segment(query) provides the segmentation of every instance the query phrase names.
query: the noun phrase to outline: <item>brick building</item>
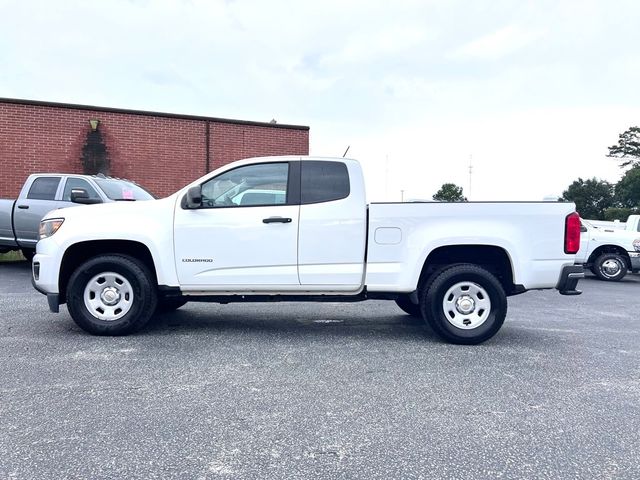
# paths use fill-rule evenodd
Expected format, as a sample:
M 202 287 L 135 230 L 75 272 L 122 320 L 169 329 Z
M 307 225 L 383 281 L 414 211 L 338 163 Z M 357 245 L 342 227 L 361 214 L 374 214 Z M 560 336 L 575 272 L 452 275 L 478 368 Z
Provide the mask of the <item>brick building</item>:
M 206 173 L 232 161 L 254 156 L 289 154 L 306 155 L 309 150 L 309 127 L 184 115 L 0 98 L 0 197 L 16 197 L 28 174 L 41 172 L 74 173 L 103 173 L 136 181 L 160 197 L 167 195 Z

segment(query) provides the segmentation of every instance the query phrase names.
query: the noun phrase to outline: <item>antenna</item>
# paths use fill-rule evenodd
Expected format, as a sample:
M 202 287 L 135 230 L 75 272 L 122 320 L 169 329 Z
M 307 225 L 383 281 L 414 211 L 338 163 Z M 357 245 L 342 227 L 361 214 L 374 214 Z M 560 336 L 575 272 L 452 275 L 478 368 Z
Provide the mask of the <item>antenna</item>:
M 350 148 L 350 144 L 345 151 L 342 157 L 344 158 L 349 150 Z

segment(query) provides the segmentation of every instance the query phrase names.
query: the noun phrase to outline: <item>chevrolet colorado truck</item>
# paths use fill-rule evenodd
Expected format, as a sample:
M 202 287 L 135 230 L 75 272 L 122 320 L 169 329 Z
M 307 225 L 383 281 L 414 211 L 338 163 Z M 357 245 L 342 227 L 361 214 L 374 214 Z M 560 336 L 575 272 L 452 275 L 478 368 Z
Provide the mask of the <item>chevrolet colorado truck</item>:
M 53 174 L 32 174 L 26 180 L 17 199 L 0 199 L 0 254 L 13 250 L 21 250 L 26 259 L 31 260 L 35 252 L 40 222 L 44 215 L 51 210 L 84 204 L 106 203 L 123 200 L 143 200 L 154 199 L 151 194 L 132 182 L 100 175 Z
M 640 269 L 640 234 L 637 230 L 637 216 L 630 216 L 627 224 L 630 229 L 626 230 L 609 228 L 605 226 L 598 226 L 586 220 L 581 220 L 581 235 L 580 248 L 576 255 L 576 263 L 589 270 L 600 279 L 606 281 L 620 281 L 630 272 L 637 273 Z
M 106 204 L 49 212 L 40 224 L 40 239 L 32 266 L 34 287 L 47 296 L 50 309 L 55 313 L 64 302 L 72 318 L 85 331 L 99 335 L 123 335 L 141 328 L 158 310 L 174 310 L 189 301 L 221 302 L 284 301 L 357 301 L 380 298 L 395 301 L 404 312 L 425 319 L 439 336 L 452 343 L 478 344 L 494 336 L 502 326 L 507 312 L 507 297 L 531 290 L 556 288 L 563 295 L 575 295 L 578 280 L 584 276 L 582 267 L 573 263 L 580 241 L 580 220 L 572 203 L 540 202 L 496 203 L 366 203 L 363 173 L 357 160 L 285 156 L 247 159 L 232 163 L 200 178 L 167 198 L 128 205 Z

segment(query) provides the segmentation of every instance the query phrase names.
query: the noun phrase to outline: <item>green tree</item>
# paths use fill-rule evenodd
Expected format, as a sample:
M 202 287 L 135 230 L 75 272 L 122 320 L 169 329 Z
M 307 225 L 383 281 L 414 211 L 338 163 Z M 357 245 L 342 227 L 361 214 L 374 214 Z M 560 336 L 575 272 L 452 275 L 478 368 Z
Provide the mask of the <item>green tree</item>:
M 584 180 L 580 177 L 570 185 L 563 193 L 562 200 L 569 201 L 573 201 L 576 205 L 576 209 L 581 217 L 588 219 L 603 220 L 605 209 L 614 206 L 614 188 L 609 182 L 597 179 L 595 178 Z
M 615 198 L 619 205 L 626 208 L 635 208 L 640 207 L 640 165 L 633 167 L 627 171 L 615 187 Z
M 608 157 L 618 158 L 623 160 L 620 165 L 621 169 L 630 165 L 634 167 L 640 166 L 640 127 L 631 127 L 623 133 L 619 135 L 619 139 L 618 144 L 608 147 L 609 151 Z
M 451 183 L 443 184 L 438 192 L 432 196 L 433 200 L 441 201 L 446 202 L 466 202 L 467 198 L 463 194 L 463 188 Z
M 640 208 L 636 209 L 628 208 L 612 207 L 606 209 L 604 213 L 604 220 L 611 221 L 619 220 L 625 222 L 630 215 L 635 215 L 640 214 Z

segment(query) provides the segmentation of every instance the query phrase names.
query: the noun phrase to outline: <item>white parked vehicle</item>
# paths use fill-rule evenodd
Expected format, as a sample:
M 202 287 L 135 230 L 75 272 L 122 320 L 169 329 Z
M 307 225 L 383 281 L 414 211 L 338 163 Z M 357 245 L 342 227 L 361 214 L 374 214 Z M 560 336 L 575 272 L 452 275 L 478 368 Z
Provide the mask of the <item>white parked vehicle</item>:
M 123 335 L 142 327 L 158 311 L 178 308 L 188 301 L 230 302 L 263 301 L 357 301 L 369 299 L 395 300 L 405 313 L 425 318 L 439 336 L 454 343 L 477 344 L 490 338 L 500 330 L 507 312 L 507 297 L 530 290 L 555 288 L 567 296 L 581 293 L 575 289 L 584 271 L 573 263 L 580 241 L 580 225 L 574 204 L 545 202 L 493 203 L 366 203 L 362 169 L 356 160 L 309 157 L 271 157 L 249 159 L 229 164 L 201 178 L 165 199 L 126 205 L 102 205 L 52 212 L 42 221 L 33 270 L 34 287 L 47 296 L 51 310 L 57 312 L 64 302 L 77 325 L 96 335 Z
M 625 224 L 625 230 L 629 232 L 640 232 L 640 215 L 630 215 L 627 220 Z
M 634 231 L 595 226 L 591 221 L 581 220 L 581 234 L 580 249 L 576 255 L 576 263 L 590 269 L 599 279 L 607 281 L 618 281 L 625 277 L 629 271 L 636 273 L 640 270 L 640 233 Z M 633 226 L 633 218 L 630 217 L 629 225 Z

